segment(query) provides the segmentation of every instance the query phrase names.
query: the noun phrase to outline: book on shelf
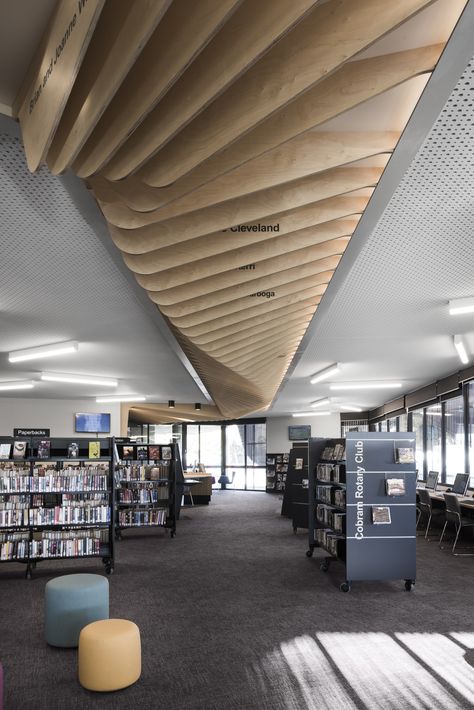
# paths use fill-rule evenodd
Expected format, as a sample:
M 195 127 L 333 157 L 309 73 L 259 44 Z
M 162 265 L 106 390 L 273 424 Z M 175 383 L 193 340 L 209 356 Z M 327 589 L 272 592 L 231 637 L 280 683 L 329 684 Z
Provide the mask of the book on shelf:
M 0 459 L 10 459 L 11 445 L 10 443 L 1 443 L 0 446 Z
M 25 441 L 15 441 L 13 445 L 13 458 L 16 459 L 21 459 L 25 458 L 27 449 L 27 442 Z
M 268 466 L 272 466 L 275 465 L 275 458 L 273 457 L 267 457 L 266 461 L 266 465 Z
M 296 458 L 295 461 L 295 470 L 302 470 L 303 468 L 303 458 Z
M 37 457 L 40 459 L 46 459 L 50 458 L 51 444 L 50 440 L 42 440 L 38 442 Z
M 79 454 L 79 444 L 75 442 L 71 442 L 68 446 L 67 454 L 70 459 L 78 458 Z
M 159 460 L 161 457 L 160 450 L 160 446 L 154 445 L 150 445 L 148 448 L 148 459 L 151 460 Z
M 390 508 L 387 506 L 372 506 L 372 524 L 391 524 L 391 517 Z
M 388 496 L 401 496 L 405 495 L 406 491 L 405 484 L 405 480 L 402 478 L 386 478 L 386 492 Z
M 283 460 L 282 458 L 283 463 L 289 463 L 289 455 L 288 453 L 284 453 L 283 456 Z
M 89 459 L 93 459 L 100 458 L 101 453 L 100 448 L 100 442 L 98 441 L 90 441 L 88 447 L 88 449 Z
M 123 447 L 122 456 L 123 459 L 129 459 L 129 460 L 134 458 L 134 447 L 132 446 L 128 446 L 124 445 Z
M 408 447 L 395 447 L 395 462 L 401 464 L 415 463 L 415 452 L 414 448 Z
M 165 460 L 171 460 L 172 456 L 172 451 L 171 446 L 163 446 L 161 447 L 162 459 Z
M 137 460 L 143 461 L 148 459 L 148 447 L 146 446 L 138 446 L 137 449 Z

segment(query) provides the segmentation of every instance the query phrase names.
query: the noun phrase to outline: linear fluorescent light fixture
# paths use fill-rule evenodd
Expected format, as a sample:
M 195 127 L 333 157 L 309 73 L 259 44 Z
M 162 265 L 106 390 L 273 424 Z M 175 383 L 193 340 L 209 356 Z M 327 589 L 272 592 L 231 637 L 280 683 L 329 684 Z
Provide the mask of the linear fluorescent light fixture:
M 76 341 L 67 341 L 69 342 L 64 342 L 30 348 L 21 350 L 13 351 L 8 354 L 8 362 L 13 363 L 50 357 L 77 352 L 80 344 Z
M 326 416 L 330 414 L 330 412 L 328 411 L 310 411 L 308 412 L 301 412 L 293 413 L 292 416 L 294 418 L 303 417 L 322 416 Z
M 342 405 L 342 404 L 338 406 L 340 406 L 341 410 L 349 412 L 361 412 L 364 410 L 361 408 L 356 406 L 348 405 Z
M 455 315 L 469 313 L 474 312 L 474 297 L 466 297 L 468 298 L 453 299 L 448 302 L 449 306 L 449 315 Z
M 111 387 L 118 387 L 118 380 L 96 376 L 82 375 L 63 373 L 41 372 L 41 380 L 45 381 L 78 384 L 87 384 Z
M 403 383 L 395 382 L 368 382 L 366 383 L 351 383 L 330 385 L 330 390 L 355 390 L 378 389 L 388 389 L 401 388 Z
M 315 384 L 323 380 L 340 371 L 340 367 L 338 363 L 336 363 L 320 371 L 311 377 L 310 382 L 311 384 Z
M 469 364 L 469 358 L 463 338 L 461 335 L 454 335 L 453 338 L 454 346 L 456 349 L 460 359 L 463 364 Z
M 103 403 L 124 402 L 137 402 L 146 401 L 146 397 L 141 395 L 116 395 L 118 396 L 102 397 L 96 397 L 96 403 Z
M 20 380 L 18 381 L 0 381 L 0 391 L 15 390 L 19 390 L 32 389 L 34 386 L 34 382 L 30 380 Z
M 317 408 L 317 407 L 330 404 L 330 402 L 329 398 L 323 398 L 316 401 L 312 402 L 310 406 L 313 408 Z

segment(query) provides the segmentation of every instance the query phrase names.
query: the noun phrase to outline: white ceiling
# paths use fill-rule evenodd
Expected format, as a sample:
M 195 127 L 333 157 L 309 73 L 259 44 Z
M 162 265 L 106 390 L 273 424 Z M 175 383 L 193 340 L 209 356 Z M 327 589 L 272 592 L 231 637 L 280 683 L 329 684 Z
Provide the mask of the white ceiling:
M 306 409 L 311 401 L 334 393 L 339 401 L 372 408 L 461 367 L 452 343 L 453 333 L 466 333 L 472 358 L 474 354 L 474 318 L 466 316 L 451 319 L 447 314 L 447 299 L 474 294 L 474 116 L 473 107 L 474 75 L 470 64 L 466 71 L 466 48 L 473 34 L 472 1 L 435 72 L 357 230 L 303 342 L 302 352 L 269 413 L 270 417 Z M 180 352 L 156 310 L 126 270 L 105 230 L 105 223 L 83 184 L 71 176 L 54 178 L 44 169 L 35 175 L 29 175 L 13 122 L 2 118 L 0 124 L 0 380 L 36 377 L 41 369 L 112 376 L 120 379 L 119 391 L 146 394 L 151 401 L 206 401 L 190 370 L 185 369 Z M 19 0 L 9 26 L 0 21 L 0 102 L 11 102 L 54 3 L 41 0 L 42 13 L 24 29 L 18 19 L 30 8 L 38 7 L 36 0 Z M 71 338 L 81 341 L 80 353 L 36 363 L 31 369 L 7 363 L 7 351 Z M 341 362 L 342 372 L 332 381 L 402 380 L 402 390 L 330 393 L 329 382 L 308 386 L 309 376 L 335 362 Z M 396 88 L 383 98 L 367 103 L 352 113 L 355 130 L 369 124 L 379 100 L 391 103 L 390 120 L 381 130 L 402 126 L 407 105 L 398 105 Z M 100 388 L 42 383 L 24 396 L 75 398 L 105 394 Z M 440 2 L 431 7 L 431 42 Z M 426 14 L 413 31 L 427 32 Z M 417 38 L 406 35 L 406 47 L 417 45 Z M 453 0 L 454 13 L 462 0 Z

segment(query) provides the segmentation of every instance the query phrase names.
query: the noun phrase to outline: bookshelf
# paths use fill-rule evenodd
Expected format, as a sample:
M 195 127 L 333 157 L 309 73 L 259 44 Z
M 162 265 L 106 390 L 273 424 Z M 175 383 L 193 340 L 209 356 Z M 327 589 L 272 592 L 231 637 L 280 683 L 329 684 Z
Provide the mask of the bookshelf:
M 273 493 L 281 493 L 285 490 L 285 486 L 288 469 L 289 459 L 289 454 L 285 453 L 267 453 L 266 460 L 266 492 Z
M 113 439 L 86 439 L 75 437 L 74 442 L 65 438 L 22 438 L 21 442 L 10 437 L 0 437 L 0 563 L 17 562 L 26 564 L 26 578 L 30 578 L 37 563 L 49 560 L 61 560 L 90 557 L 102 559 L 107 574 L 112 574 L 114 567 L 113 509 L 114 505 L 113 458 Z
M 169 531 L 171 537 L 175 537 L 177 516 L 176 503 L 176 475 L 179 458 L 179 450 L 177 444 L 141 444 L 129 442 L 116 444 L 115 482 L 116 498 L 115 531 L 117 539 L 121 539 L 124 530 L 135 528 L 150 528 L 163 527 Z
M 415 434 L 392 432 L 349 432 L 345 439 L 310 439 L 309 446 L 309 548 L 306 554 L 311 557 L 316 546 L 328 553 L 321 561 L 320 569 L 327 573 L 333 560 L 344 564 L 346 580 L 339 586 L 342 592 L 349 592 L 353 581 L 370 580 L 404 580 L 406 591 L 410 591 L 415 583 L 416 575 L 416 501 Z

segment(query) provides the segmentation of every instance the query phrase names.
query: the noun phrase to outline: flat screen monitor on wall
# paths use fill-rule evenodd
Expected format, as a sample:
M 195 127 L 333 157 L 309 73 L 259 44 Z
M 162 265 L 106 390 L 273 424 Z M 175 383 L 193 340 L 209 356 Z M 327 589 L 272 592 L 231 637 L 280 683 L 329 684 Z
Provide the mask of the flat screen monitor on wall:
M 75 432 L 80 433 L 110 433 L 110 413 L 75 413 Z
M 311 436 L 311 425 L 290 425 L 288 428 L 288 439 L 291 441 L 303 441 L 308 440 Z

